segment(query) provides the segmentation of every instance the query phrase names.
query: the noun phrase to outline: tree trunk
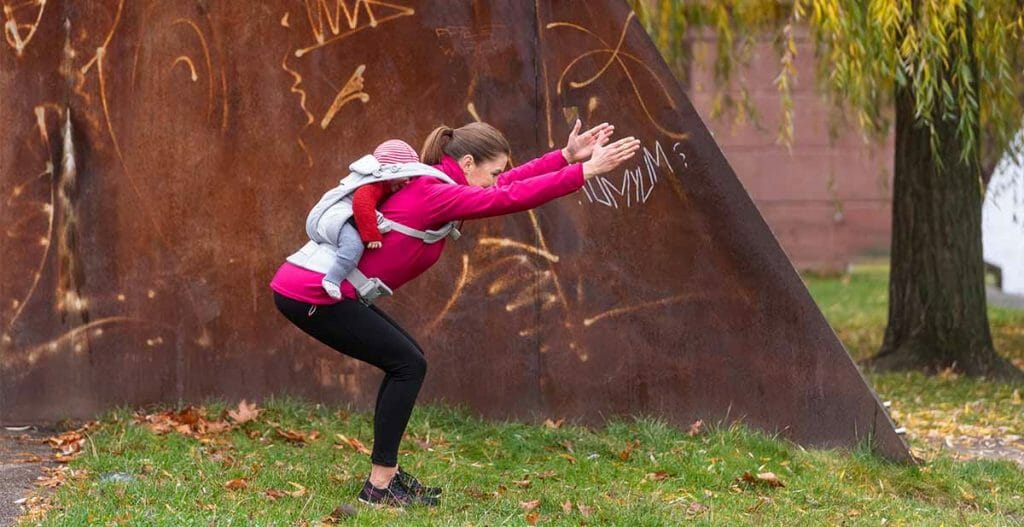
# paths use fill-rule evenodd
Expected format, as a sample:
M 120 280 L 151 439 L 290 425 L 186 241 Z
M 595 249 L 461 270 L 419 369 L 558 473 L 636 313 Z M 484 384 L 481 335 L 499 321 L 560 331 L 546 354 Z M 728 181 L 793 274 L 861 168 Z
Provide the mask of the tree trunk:
M 948 368 L 972 376 L 986 376 L 1005 379 L 1024 379 L 1024 373 L 996 354 L 989 329 L 984 282 L 981 232 L 980 149 L 966 161 L 961 160 L 962 144 L 956 133 L 957 120 L 941 117 L 941 109 L 934 112 L 941 162 L 934 156 L 929 141 L 929 130 L 914 118 L 914 94 L 912 86 L 897 86 L 895 96 L 896 122 L 889 314 L 883 345 L 878 354 L 864 362 L 865 367 L 878 370 L 922 370 L 932 373 Z M 968 13 L 968 38 L 972 38 L 973 13 Z

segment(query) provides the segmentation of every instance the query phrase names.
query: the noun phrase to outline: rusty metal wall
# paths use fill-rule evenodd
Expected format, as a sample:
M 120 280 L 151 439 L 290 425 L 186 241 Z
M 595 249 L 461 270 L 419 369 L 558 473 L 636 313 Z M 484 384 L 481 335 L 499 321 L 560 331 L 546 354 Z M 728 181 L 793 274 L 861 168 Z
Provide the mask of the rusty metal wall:
M 484 119 L 508 133 L 518 162 L 561 144 L 575 115 L 590 124 L 610 119 L 621 133 L 639 136 L 645 149 L 626 170 L 590 181 L 583 191 L 528 213 L 471 223 L 434 268 L 382 304 L 422 342 L 430 365 L 420 401 L 462 401 L 483 416 L 537 420 L 562 417 L 593 424 L 615 415 L 654 414 L 678 423 L 738 419 L 811 446 L 848 446 L 870 434 L 881 453 L 905 459 L 907 448 L 812 300 L 711 137 L 627 7 L 620 0 L 511 2 L 328 0 L 244 2 L 212 1 L 41 0 L 37 3 L 6 0 L 5 43 L 0 51 L 0 197 L 3 234 L 0 238 L 0 422 L 13 423 L 88 416 L 113 404 L 264 396 L 281 392 L 372 407 L 380 372 L 321 346 L 288 324 L 273 307 L 267 283 L 282 259 L 302 243 L 305 212 L 351 161 L 388 137 L 399 137 L 417 145 L 434 126 Z

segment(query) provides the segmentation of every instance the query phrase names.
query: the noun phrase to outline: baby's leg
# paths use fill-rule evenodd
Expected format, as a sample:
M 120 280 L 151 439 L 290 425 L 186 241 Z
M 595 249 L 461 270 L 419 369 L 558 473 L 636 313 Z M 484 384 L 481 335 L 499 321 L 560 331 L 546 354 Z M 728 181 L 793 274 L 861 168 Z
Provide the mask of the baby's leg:
M 340 284 L 356 266 L 363 252 L 364 248 L 361 238 L 353 222 L 349 221 L 340 230 L 335 262 L 323 280 L 322 285 L 330 296 L 337 299 L 341 299 Z

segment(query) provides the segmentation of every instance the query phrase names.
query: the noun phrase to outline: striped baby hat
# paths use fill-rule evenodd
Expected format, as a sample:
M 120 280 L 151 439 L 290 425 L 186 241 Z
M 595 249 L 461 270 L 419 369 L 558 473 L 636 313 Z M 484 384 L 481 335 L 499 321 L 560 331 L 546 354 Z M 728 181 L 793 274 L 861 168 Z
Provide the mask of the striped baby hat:
M 408 163 L 414 163 L 419 161 L 419 157 L 413 147 L 401 140 L 396 139 L 392 139 L 383 142 L 374 150 L 373 155 L 382 165 Z

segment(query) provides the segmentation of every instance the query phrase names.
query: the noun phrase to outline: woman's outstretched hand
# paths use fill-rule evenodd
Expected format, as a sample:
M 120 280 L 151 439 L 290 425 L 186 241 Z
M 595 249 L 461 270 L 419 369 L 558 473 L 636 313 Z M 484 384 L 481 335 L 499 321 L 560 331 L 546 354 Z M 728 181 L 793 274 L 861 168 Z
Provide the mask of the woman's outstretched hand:
M 570 134 L 565 148 L 562 149 L 562 153 L 568 163 L 572 163 L 582 161 L 590 157 L 600 135 L 606 131 L 610 133 L 614 131 L 614 126 L 606 122 L 596 126 L 581 134 L 579 133 L 582 123 L 578 118 Z
M 604 130 L 598 134 L 592 148 L 592 153 L 590 159 L 583 163 L 583 174 L 585 179 L 612 171 L 634 155 L 640 146 L 640 141 L 630 136 L 607 144 L 611 134 L 611 130 Z

